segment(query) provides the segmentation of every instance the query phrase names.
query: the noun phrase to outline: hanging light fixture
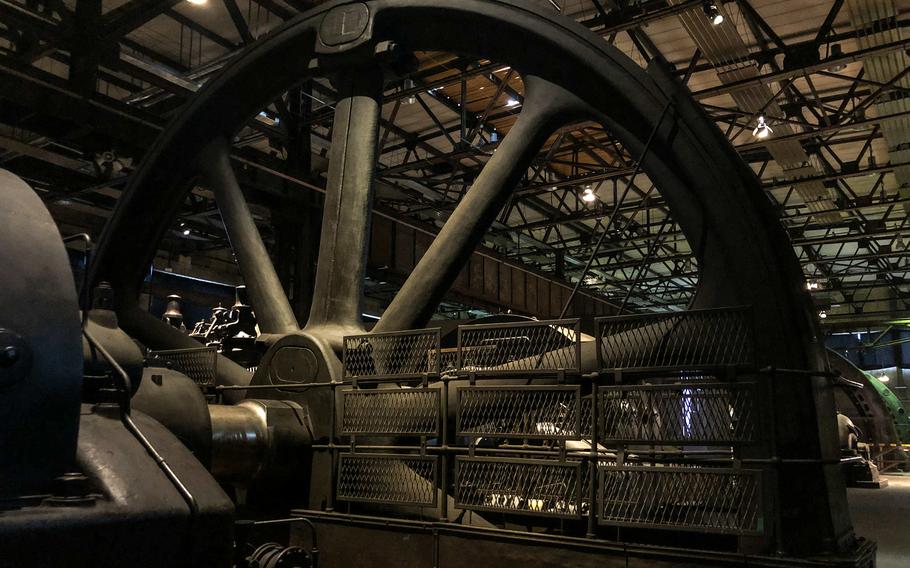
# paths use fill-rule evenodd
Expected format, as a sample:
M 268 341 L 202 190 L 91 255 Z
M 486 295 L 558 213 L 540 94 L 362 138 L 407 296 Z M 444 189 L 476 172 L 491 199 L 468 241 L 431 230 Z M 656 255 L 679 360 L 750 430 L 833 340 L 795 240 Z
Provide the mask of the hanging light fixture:
M 820 313 L 819 311 L 819 317 L 822 319 L 826 319 L 828 316 L 826 312 L 825 311 L 821 311 Z
M 703 9 L 706 15 L 711 23 L 716 26 L 721 24 L 724 20 L 723 16 L 720 12 L 715 2 L 705 0 L 703 3 Z
M 403 90 L 408 91 L 416 88 L 416 84 L 412 78 L 406 78 L 403 83 Z M 410 93 L 406 99 L 406 103 L 410 105 L 417 102 L 416 95 L 415 93 Z
M 589 185 L 585 187 L 581 200 L 587 203 L 591 203 L 597 200 L 597 197 L 594 191 L 592 186 Z
M 773 130 L 767 124 L 764 116 L 758 116 L 758 124 L 753 131 L 753 136 L 761 140 L 766 139 L 772 134 L 773 134 Z
M 837 59 L 843 57 L 843 50 L 841 44 L 832 44 L 830 47 L 829 59 Z M 844 70 L 848 66 L 844 63 L 840 63 L 834 65 L 828 69 L 829 72 L 836 73 Z

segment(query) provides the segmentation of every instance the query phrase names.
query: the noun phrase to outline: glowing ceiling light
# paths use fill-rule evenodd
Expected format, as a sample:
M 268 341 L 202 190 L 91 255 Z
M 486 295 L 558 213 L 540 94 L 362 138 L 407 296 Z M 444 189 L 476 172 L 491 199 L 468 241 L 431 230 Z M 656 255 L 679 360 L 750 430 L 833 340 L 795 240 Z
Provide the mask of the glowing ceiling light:
M 587 185 L 584 190 L 583 194 L 581 198 L 585 203 L 591 203 L 597 200 L 597 197 L 592 187 Z
M 826 312 L 824 311 L 823 311 L 819 313 L 819 317 L 822 319 L 826 319 L 828 317 Z
M 207 0 L 187 0 L 187 2 L 193 5 L 199 6 L 207 4 Z
M 721 24 L 724 20 L 723 16 L 720 12 L 715 2 L 707 1 L 703 1 L 703 9 L 706 15 L 711 23 L 716 26 Z
M 191 230 L 188 228 L 184 230 L 183 230 L 182 234 L 185 236 L 189 236 L 191 234 Z
M 884 374 L 882 374 L 879 378 L 878 376 L 878 380 L 883 383 L 887 383 L 890 381 L 890 377 Z
M 753 136 L 761 140 L 766 139 L 772 134 L 773 134 L 773 130 L 767 124 L 764 116 L 758 116 L 758 124 L 753 131 Z
M 512 98 L 509 98 L 506 104 L 507 107 L 514 107 L 519 105 L 520 103 L 516 100 Z

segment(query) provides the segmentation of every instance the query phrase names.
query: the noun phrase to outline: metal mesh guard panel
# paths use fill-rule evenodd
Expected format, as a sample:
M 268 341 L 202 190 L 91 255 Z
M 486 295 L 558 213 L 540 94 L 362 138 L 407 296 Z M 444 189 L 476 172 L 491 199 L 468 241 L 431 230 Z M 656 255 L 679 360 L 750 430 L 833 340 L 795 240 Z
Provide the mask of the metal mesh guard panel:
M 458 351 L 461 370 L 477 372 L 529 372 L 576 371 L 580 368 L 579 329 L 577 320 L 559 320 L 510 324 L 460 326 Z
M 749 308 L 726 308 L 720 309 L 598 318 L 598 343 L 601 368 L 613 369 L 689 368 L 730 366 L 747 366 L 753 363 L 753 341 Z
M 599 437 L 602 441 L 661 443 L 733 444 L 755 442 L 758 436 L 758 413 L 756 407 L 754 384 L 693 383 L 680 385 L 604 387 L 598 391 L 600 425 L 598 429 Z
M 437 458 L 427 456 L 408 456 L 385 454 L 341 454 L 340 459 L 337 486 L 337 499 L 344 501 L 392 504 L 425 507 L 435 507 L 437 499 Z
M 440 358 L 439 369 L 441 374 L 449 373 L 457 371 L 457 349 L 454 348 L 440 349 Z M 435 354 L 431 352 L 430 366 L 436 369 Z
M 439 431 L 439 413 L 440 405 L 438 389 L 398 389 L 389 391 L 373 390 L 356 390 L 343 392 L 343 410 L 341 430 L 342 435 L 388 434 L 393 435 L 437 435 Z
M 763 532 L 761 505 L 759 471 L 743 470 L 696 468 L 602 467 L 600 471 L 599 514 L 601 524 L 678 529 L 718 533 L 753 534 Z
M 439 329 L 423 330 L 378 334 L 370 334 L 345 337 L 343 357 L 344 376 L 350 378 L 392 378 L 419 377 L 425 374 L 439 374 Z
M 576 438 L 580 436 L 581 405 L 580 388 L 576 386 L 563 386 L 543 387 L 527 386 L 505 387 L 496 386 L 488 387 L 458 387 L 458 398 L 457 435 L 462 436 L 493 436 L 509 438 Z
M 581 516 L 581 464 L 540 460 L 515 460 L 496 458 L 472 458 L 458 456 L 456 460 L 456 507 L 471 510 L 576 518 Z
M 217 350 L 213 347 L 196 348 L 173 350 L 150 351 L 148 358 L 169 361 L 174 369 L 186 375 L 201 387 L 215 384 L 217 364 Z

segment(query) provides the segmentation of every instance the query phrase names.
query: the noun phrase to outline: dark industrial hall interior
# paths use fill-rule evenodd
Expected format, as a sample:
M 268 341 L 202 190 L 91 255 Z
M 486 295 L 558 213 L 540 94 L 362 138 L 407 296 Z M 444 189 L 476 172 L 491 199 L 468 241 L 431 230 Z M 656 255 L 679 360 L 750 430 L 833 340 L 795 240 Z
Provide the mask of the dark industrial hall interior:
M 910 0 L 0 0 L 0 567 L 375 568 L 546 567 L 775 567 L 906 568 L 910 559 Z

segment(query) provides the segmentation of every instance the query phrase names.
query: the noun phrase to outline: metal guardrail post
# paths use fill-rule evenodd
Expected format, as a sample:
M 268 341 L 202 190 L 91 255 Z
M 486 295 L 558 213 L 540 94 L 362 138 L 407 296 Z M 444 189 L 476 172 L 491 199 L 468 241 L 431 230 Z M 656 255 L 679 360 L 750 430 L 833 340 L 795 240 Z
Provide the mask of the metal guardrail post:
M 589 484 L 589 504 L 587 534 L 588 538 L 596 538 L 598 500 L 597 497 L 598 492 L 597 488 L 599 484 L 598 478 L 599 471 L 598 464 L 599 460 L 598 447 L 598 430 L 599 416 L 598 412 L 599 402 L 598 398 L 599 394 L 599 390 L 598 386 L 595 382 L 592 386 L 591 434 L 590 447 Z
M 440 403 L 441 407 L 441 434 L 440 445 L 444 448 L 449 448 L 448 421 L 449 380 L 445 378 L 441 378 L 442 383 L 441 388 L 442 394 Z M 448 519 L 448 466 L 450 455 L 448 451 L 443 451 L 441 458 L 441 507 L 440 520 L 445 523 Z
M 329 458 L 330 470 L 330 486 L 327 497 L 326 509 L 330 512 L 334 510 L 337 485 L 337 453 L 336 445 L 339 441 L 337 437 L 337 414 L 338 396 L 337 387 L 333 378 L 331 387 L 331 394 L 332 406 L 330 412 L 331 417 Z

